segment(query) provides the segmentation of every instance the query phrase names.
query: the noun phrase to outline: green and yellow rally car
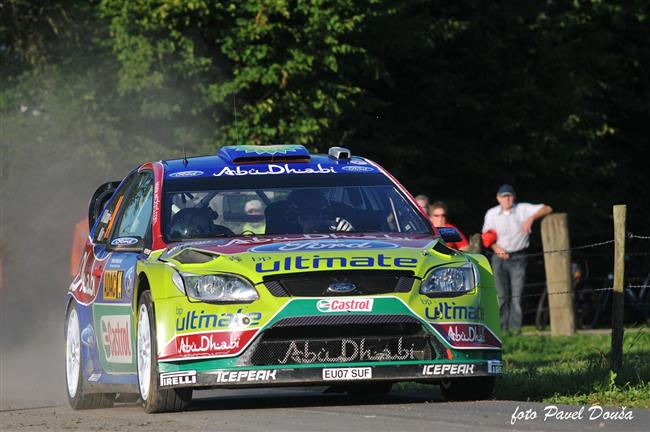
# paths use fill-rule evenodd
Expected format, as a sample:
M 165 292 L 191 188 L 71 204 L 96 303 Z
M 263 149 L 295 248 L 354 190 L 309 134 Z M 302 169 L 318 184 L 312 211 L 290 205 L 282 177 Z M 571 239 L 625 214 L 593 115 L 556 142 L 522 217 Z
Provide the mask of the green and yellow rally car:
M 502 364 L 497 300 L 490 267 L 483 255 L 462 253 L 444 244 L 458 239 L 455 229 L 434 229 L 406 190 L 378 164 L 336 146 L 326 155 L 311 154 L 301 145 L 222 147 L 217 155 L 146 163 L 120 181 L 99 186 L 89 206 L 90 233 L 78 272 L 67 293 L 65 326 L 67 395 L 73 409 L 111 406 L 117 395 L 138 394 L 147 412 L 178 411 L 190 403 L 193 389 L 318 385 L 349 392 L 388 392 L 395 381 L 437 382 L 448 399 L 478 399 L 490 397 Z

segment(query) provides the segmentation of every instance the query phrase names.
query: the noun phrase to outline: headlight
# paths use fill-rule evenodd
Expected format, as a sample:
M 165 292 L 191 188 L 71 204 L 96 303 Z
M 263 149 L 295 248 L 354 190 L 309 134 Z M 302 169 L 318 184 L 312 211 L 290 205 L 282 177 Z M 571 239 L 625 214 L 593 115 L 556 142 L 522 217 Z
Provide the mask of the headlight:
M 199 300 L 211 302 L 248 302 L 253 301 L 259 298 L 258 294 L 254 287 L 245 279 L 237 276 L 226 274 L 194 275 L 196 274 L 181 273 L 184 291 L 189 296 Z M 178 277 L 173 277 L 174 284 L 180 289 Z
M 432 270 L 423 281 L 420 288 L 420 294 L 429 295 L 455 293 L 462 293 L 472 291 L 478 284 L 478 272 L 473 263 L 468 263 L 458 267 L 439 267 Z

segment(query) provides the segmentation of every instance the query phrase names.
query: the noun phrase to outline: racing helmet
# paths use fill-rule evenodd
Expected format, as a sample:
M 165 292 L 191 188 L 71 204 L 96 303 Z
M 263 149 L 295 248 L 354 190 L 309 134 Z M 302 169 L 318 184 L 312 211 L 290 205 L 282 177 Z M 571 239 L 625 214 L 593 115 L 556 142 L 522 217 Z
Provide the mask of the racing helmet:
M 317 189 L 295 189 L 287 196 L 287 220 L 291 222 L 296 222 L 302 219 L 321 219 L 328 218 L 330 211 L 330 204 L 321 191 Z
M 212 237 L 215 233 L 216 227 L 213 221 L 218 217 L 218 213 L 209 208 L 184 208 L 177 212 L 172 218 L 171 226 L 169 232 L 172 239 L 202 238 L 207 237 Z

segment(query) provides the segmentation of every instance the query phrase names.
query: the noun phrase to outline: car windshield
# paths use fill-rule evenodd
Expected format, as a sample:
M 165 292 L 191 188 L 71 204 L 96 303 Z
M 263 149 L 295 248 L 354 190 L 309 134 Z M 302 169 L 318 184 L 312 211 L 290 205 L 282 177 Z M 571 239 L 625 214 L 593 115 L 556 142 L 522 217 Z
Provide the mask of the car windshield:
M 430 224 L 391 182 L 383 174 L 337 174 L 301 176 L 280 175 L 232 178 L 166 179 L 163 194 L 163 229 L 165 240 L 170 241 L 254 235 L 305 234 L 343 232 L 366 233 L 398 233 L 433 234 Z

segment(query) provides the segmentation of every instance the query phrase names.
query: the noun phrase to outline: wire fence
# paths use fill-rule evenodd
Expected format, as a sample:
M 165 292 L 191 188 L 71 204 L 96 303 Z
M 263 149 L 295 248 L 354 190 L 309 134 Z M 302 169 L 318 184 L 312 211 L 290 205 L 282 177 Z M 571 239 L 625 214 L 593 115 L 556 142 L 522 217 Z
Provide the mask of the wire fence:
M 572 251 L 581 251 L 596 248 L 613 244 L 615 239 L 606 240 L 563 249 L 544 251 L 523 254 L 528 257 L 534 257 L 543 256 L 548 254 L 565 253 Z M 630 290 L 650 289 L 650 269 L 647 269 L 649 275 L 645 276 L 630 276 L 626 277 L 627 284 L 623 289 Z M 575 294 L 577 290 L 573 290 L 548 293 L 540 292 L 529 294 L 523 294 L 516 296 L 509 296 L 509 298 L 522 298 L 539 297 L 543 295 L 556 295 Z M 525 283 L 524 288 L 546 287 L 560 281 L 541 281 Z M 613 286 L 605 286 L 597 288 L 584 288 L 583 291 L 587 291 L 595 293 L 610 291 L 614 290 Z M 625 234 L 627 239 L 642 240 L 650 240 L 650 235 L 640 235 L 629 232 Z M 650 256 L 650 250 L 646 251 L 638 251 L 626 252 L 626 256 L 631 257 Z M 588 281 L 595 282 L 602 282 L 607 281 L 611 283 L 613 278 L 611 276 L 603 277 L 595 277 L 591 276 Z M 613 255 L 613 250 L 611 254 L 597 254 L 588 256 L 594 256 L 605 257 Z M 646 295 L 650 296 L 650 293 Z

